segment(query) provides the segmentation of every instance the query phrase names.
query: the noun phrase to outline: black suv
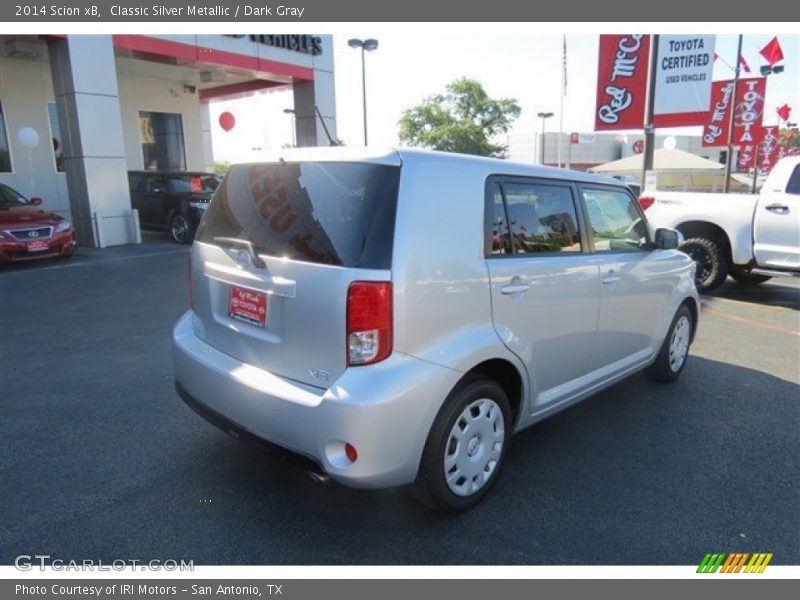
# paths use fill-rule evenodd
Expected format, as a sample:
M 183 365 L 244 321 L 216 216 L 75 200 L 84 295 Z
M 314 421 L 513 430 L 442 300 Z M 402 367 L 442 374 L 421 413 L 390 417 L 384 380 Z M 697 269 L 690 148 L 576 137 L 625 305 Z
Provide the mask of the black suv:
M 188 172 L 130 171 L 129 176 L 132 208 L 138 209 L 141 228 L 170 232 L 174 241 L 182 244 L 191 242 L 198 225 L 212 196 L 221 180 L 220 176 L 210 173 Z

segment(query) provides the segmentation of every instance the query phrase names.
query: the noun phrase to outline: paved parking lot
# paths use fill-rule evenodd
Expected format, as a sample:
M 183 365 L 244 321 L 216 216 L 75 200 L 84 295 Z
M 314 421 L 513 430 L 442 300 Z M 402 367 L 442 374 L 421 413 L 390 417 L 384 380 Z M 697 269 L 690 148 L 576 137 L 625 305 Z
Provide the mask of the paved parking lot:
M 369 492 L 316 483 L 290 465 L 241 444 L 204 422 L 180 401 L 173 390 L 170 342 L 171 326 L 187 306 L 186 250 L 151 235 L 147 245 L 102 251 L 84 250 L 72 261 L 0 269 L 0 527 L 0 563 L 10 564 L 16 555 L 42 553 L 65 559 L 193 559 L 196 564 L 305 564 L 692 564 L 709 551 L 774 551 L 774 564 L 800 564 L 800 286 L 780 279 L 753 290 L 743 290 L 731 282 L 705 302 L 700 332 L 683 378 L 673 386 L 656 385 L 637 375 L 515 437 L 498 484 L 482 505 L 465 514 L 446 518 L 426 511 L 400 490 Z

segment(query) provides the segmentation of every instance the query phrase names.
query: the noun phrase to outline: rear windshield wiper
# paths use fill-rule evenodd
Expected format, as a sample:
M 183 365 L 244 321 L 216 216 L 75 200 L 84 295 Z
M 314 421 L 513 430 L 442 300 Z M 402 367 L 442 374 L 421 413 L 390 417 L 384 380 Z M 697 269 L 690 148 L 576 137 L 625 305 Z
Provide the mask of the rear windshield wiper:
M 254 266 L 261 268 L 266 267 L 266 263 L 256 254 L 254 245 L 251 241 L 242 239 L 218 236 L 213 238 L 213 241 L 221 247 L 240 248 L 245 249 L 248 253 Z

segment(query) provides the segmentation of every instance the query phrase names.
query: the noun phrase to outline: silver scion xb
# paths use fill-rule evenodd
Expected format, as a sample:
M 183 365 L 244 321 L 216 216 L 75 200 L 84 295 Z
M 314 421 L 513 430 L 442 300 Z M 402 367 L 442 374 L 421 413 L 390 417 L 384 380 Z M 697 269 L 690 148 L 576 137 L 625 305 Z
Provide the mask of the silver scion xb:
M 181 397 L 206 418 L 235 435 L 261 440 L 299 455 L 338 482 L 354 487 L 373 488 L 411 484 L 428 504 L 443 511 L 463 510 L 481 500 L 497 477 L 512 434 L 642 369 L 653 381 L 675 381 L 684 367 L 700 314 L 691 259 L 676 250 L 678 233 L 669 229 L 650 230 L 633 194 L 620 182 L 581 173 L 460 155 L 412 150 L 375 151 L 329 148 L 291 151 L 271 162 L 235 165 L 218 188 L 197 232 L 190 261 L 191 309 L 178 321 L 173 333 L 176 386 Z

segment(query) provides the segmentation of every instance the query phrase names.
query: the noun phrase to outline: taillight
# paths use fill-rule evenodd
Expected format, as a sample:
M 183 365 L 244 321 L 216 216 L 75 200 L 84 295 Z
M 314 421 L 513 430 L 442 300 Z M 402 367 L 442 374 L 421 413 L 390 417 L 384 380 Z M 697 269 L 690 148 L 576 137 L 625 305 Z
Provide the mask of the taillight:
M 648 196 L 639 196 L 638 201 L 639 205 L 643 211 L 645 211 L 654 204 L 656 198 Z
M 388 282 L 357 281 L 350 284 L 347 299 L 347 346 L 348 366 L 354 366 L 376 363 L 388 357 L 392 350 L 392 284 Z
M 192 273 L 192 250 L 189 250 L 188 257 L 188 280 L 189 302 L 189 307 L 192 311 L 194 309 L 193 298 Z

